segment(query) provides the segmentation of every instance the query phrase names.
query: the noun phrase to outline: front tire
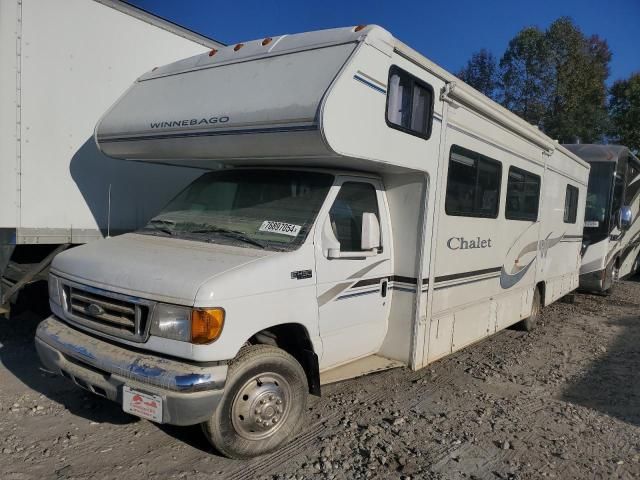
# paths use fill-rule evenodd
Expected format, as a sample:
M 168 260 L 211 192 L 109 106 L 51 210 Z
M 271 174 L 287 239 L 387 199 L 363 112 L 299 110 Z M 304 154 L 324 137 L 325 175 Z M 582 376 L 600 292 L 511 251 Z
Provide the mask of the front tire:
M 521 326 L 524 331 L 530 332 L 535 329 L 539 319 L 541 312 L 541 297 L 539 288 L 535 288 L 532 304 L 530 316 L 521 322 Z
M 307 378 L 303 369 L 296 359 L 281 349 L 267 345 L 254 345 L 242 349 L 234 361 L 230 364 L 224 393 L 221 402 L 210 420 L 202 424 L 203 431 L 210 442 L 219 452 L 230 458 L 244 459 L 266 454 L 276 449 L 296 435 L 304 418 L 308 389 Z

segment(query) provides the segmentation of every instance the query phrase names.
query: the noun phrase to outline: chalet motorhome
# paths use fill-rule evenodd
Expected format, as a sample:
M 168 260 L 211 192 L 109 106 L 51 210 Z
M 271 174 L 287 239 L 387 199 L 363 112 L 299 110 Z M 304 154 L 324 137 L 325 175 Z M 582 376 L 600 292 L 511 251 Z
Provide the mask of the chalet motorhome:
M 532 330 L 542 308 L 577 288 L 589 164 L 457 79 L 377 26 L 359 26 L 258 39 L 218 49 L 145 72 L 99 120 L 94 134 L 99 149 L 108 156 L 132 161 L 188 166 L 209 170 L 184 189 L 141 229 L 63 252 L 54 259 L 49 280 L 52 315 L 38 326 L 36 344 L 43 364 L 87 389 L 121 404 L 125 411 L 158 422 L 180 425 L 202 424 L 206 436 L 222 454 L 243 459 L 271 451 L 293 438 L 303 423 L 307 394 L 319 395 L 323 384 L 402 365 L 416 370 L 515 323 Z

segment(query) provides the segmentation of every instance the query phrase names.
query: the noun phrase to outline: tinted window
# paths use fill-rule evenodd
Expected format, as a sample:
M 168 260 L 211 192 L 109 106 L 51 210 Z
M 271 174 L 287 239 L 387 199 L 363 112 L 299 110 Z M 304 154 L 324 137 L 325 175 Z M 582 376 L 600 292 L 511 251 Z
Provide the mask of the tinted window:
M 392 127 L 427 139 L 431 132 L 431 122 L 433 103 L 433 89 L 427 84 L 397 67 L 392 67 L 389 75 L 387 101 L 387 123 Z
M 627 186 L 625 196 L 625 205 L 632 205 L 634 200 L 634 199 L 640 190 L 640 170 L 639 166 L 634 163 L 629 163 L 627 175 Z
M 469 150 L 454 145 L 451 149 L 448 174 L 445 210 L 448 215 L 484 217 L 496 218 L 498 213 L 501 177 L 501 166 L 499 162 Z
M 353 182 L 345 182 L 342 186 L 330 210 L 329 216 L 334 233 L 340 244 L 340 250 L 349 252 L 362 251 L 361 244 L 362 221 L 363 215 L 366 212 L 375 214 L 379 222 L 379 213 L 375 187 L 369 183 Z
M 515 167 L 510 167 L 509 172 L 507 188 L 507 193 L 505 209 L 505 218 L 515 220 L 536 221 L 538 214 L 540 183 L 540 177 L 524 170 L 519 169 Z
M 576 223 L 579 191 L 575 186 L 567 185 L 565 197 L 564 218 L 564 223 Z

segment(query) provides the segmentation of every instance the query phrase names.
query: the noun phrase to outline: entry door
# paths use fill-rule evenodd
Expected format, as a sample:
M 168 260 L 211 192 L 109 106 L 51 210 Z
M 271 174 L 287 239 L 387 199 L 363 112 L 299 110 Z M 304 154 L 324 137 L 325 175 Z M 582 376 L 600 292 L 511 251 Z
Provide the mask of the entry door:
M 330 200 L 321 213 L 315 235 L 315 246 L 320 335 L 323 343 L 323 353 L 320 363 L 323 369 L 377 352 L 386 334 L 388 314 L 390 305 L 390 291 L 388 284 L 392 270 L 391 259 L 391 245 L 387 211 L 380 184 L 373 180 L 369 181 L 354 177 L 341 179 L 332 190 Z M 322 231 L 327 219 L 333 232 L 340 245 L 340 252 L 361 252 L 361 234 L 363 213 L 374 213 L 379 220 L 381 233 L 381 248 L 372 255 L 353 258 L 328 258 L 327 245 L 323 245 Z

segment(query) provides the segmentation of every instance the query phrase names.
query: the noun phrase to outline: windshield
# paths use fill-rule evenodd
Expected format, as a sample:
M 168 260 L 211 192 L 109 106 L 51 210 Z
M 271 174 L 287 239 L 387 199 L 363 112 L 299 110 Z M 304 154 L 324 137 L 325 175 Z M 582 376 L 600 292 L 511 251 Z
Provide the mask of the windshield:
M 595 233 L 600 232 L 608 236 L 608 229 L 610 216 L 611 188 L 612 188 L 615 162 L 594 162 L 590 164 L 591 168 L 589 178 L 586 203 L 585 216 L 585 235 L 589 232 Z
M 179 194 L 155 217 L 142 229 L 140 233 L 172 236 L 203 241 L 274 250 L 289 250 L 297 247 L 304 241 L 309 231 L 333 181 L 333 175 L 305 171 L 257 170 L 230 170 L 208 173 L 200 177 Z

